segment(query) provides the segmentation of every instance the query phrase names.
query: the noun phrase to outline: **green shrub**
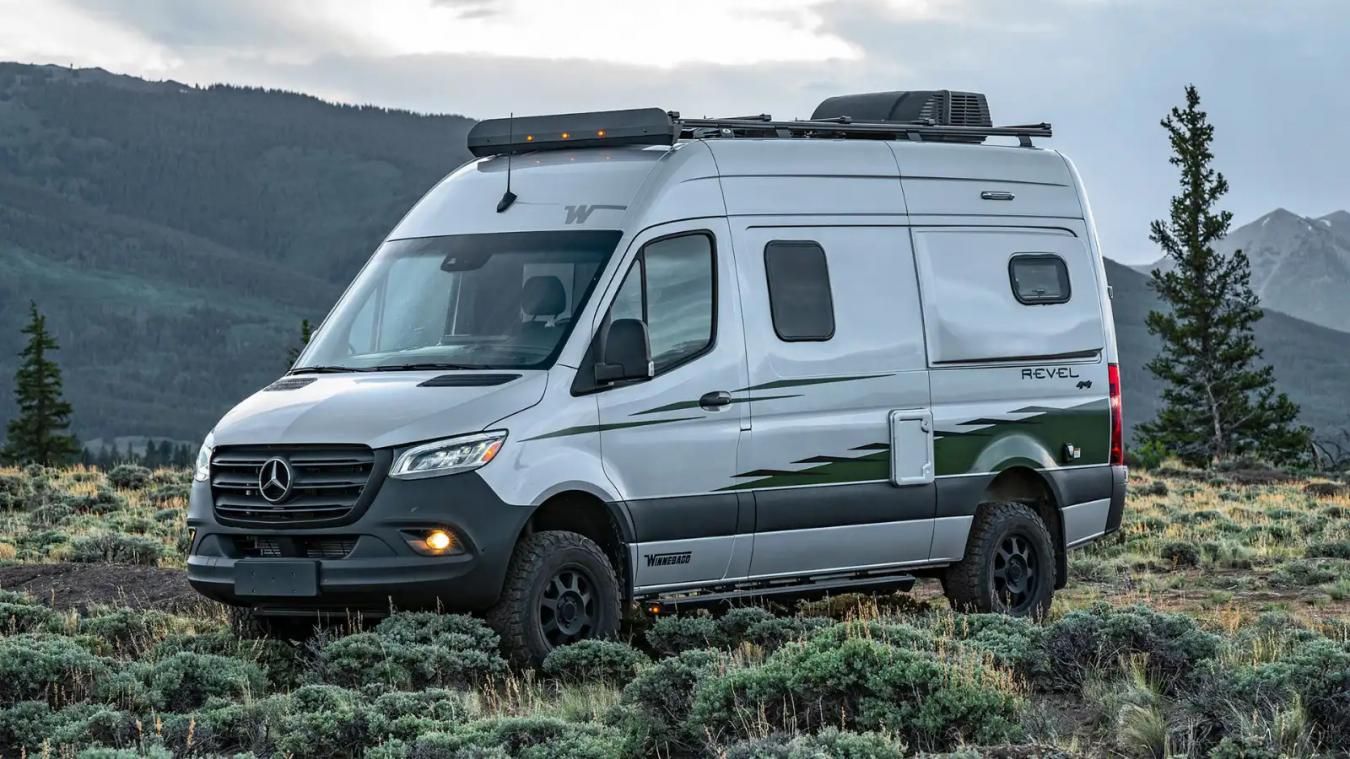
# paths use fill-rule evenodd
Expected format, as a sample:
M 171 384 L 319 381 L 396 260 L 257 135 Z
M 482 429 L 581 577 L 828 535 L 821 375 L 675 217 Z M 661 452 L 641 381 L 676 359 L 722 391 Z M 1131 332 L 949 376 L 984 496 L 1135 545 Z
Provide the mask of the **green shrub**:
M 672 655 L 687 651 L 711 648 L 725 648 L 730 645 L 721 627 L 715 619 L 707 616 L 675 616 L 658 619 L 646 633 L 647 641 L 655 651 L 664 656 Z
M 49 608 L 40 604 L 26 594 L 6 593 L 0 600 L 0 635 L 39 631 L 56 618 L 58 614 Z
M 1342 540 L 1342 541 L 1318 543 L 1309 546 L 1305 555 L 1309 558 L 1333 558 L 1337 559 L 1350 560 L 1350 540 Z
M 275 736 L 275 748 L 278 753 L 302 757 L 357 756 L 370 737 L 370 712 L 367 704 L 359 693 L 329 685 L 308 685 L 286 696 L 276 698 L 277 714 L 269 732 Z
M 542 664 L 543 672 L 557 679 L 574 683 L 599 682 L 610 684 L 621 684 L 631 680 L 648 660 L 645 655 L 626 644 L 612 641 L 594 640 L 584 640 L 577 643 L 560 647 L 549 653 Z
M 1071 612 L 1046 628 L 1044 649 L 1051 669 L 1051 677 L 1057 684 L 1078 687 L 1088 675 L 1117 669 L 1122 658 L 1137 655 L 1146 657 L 1146 668 L 1151 677 L 1169 690 L 1190 673 L 1199 661 L 1213 657 L 1218 653 L 1219 641 L 1217 637 L 1198 628 L 1194 620 L 1180 614 L 1161 614 L 1142 606 L 1115 609 L 1105 604 L 1097 604 L 1090 609 Z
M 79 514 L 104 515 L 124 511 L 129 507 L 125 498 L 109 488 L 99 487 L 94 494 L 86 495 L 66 495 L 58 502 L 63 504 L 73 512 Z
M 497 650 L 500 642 L 499 636 L 479 618 L 467 615 L 440 614 L 432 612 L 402 612 L 387 617 L 374 628 L 375 633 L 388 640 L 408 644 L 449 645 L 457 648 Z
M 903 742 L 884 733 L 874 732 L 859 733 L 842 731 L 828 726 L 815 735 L 801 735 L 793 737 L 777 736 L 738 743 L 728 747 L 722 755 L 730 759 L 838 759 L 890 759 L 908 754 L 907 747 Z
M 419 737 L 410 756 L 417 757 L 462 756 L 467 757 L 500 756 L 524 759 L 615 759 L 623 755 L 621 739 L 617 732 L 605 725 L 594 723 L 577 724 L 550 717 L 506 717 L 470 723 L 452 733 L 431 734 Z
M 206 654 L 181 652 L 151 664 L 145 676 L 150 702 L 157 708 L 172 711 L 187 711 L 201 706 L 212 697 L 232 698 L 237 699 L 247 695 L 261 693 L 265 683 L 264 675 L 257 665 L 237 658 Z
M 1191 542 L 1181 541 L 1170 541 L 1163 544 L 1160 550 L 1160 556 L 1163 561 L 1176 568 L 1187 568 L 1200 566 L 1201 558 L 1201 550 Z
M 98 610 L 79 620 L 78 630 L 80 634 L 92 636 L 105 645 L 108 653 L 138 654 L 151 648 L 174 627 L 174 619 L 166 613 L 154 610 L 140 611 L 126 608 Z
M 1231 675 L 1232 691 L 1255 704 L 1288 703 L 1297 698 L 1327 745 L 1340 749 L 1350 749 L 1350 642 L 1337 642 L 1318 636 L 1304 641 L 1275 661 L 1237 668 Z
M 28 700 L 75 701 L 81 700 L 93 692 L 97 679 L 109 671 L 111 662 L 97 656 L 68 637 L 35 634 L 22 634 L 0 639 L 0 703 L 11 703 Z
M 466 692 L 441 689 L 430 689 L 414 692 L 392 692 L 382 694 L 374 700 L 371 711 L 371 734 L 383 738 L 393 737 L 405 741 L 414 741 L 417 736 L 428 733 L 450 731 L 474 715 L 477 709 L 472 696 Z
M 433 636 L 428 643 L 405 642 L 420 639 L 416 636 L 390 635 L 380 625 L 375 632 L 352 634 L 321 645 L 314 666 L 315 675 L 323 682 L 348 687 L 379 686 L 403 690 L 431 687 L 449 687 L 466 686 L 490 677 L 504 675 L 508 666 L 495 649 L 484 650 L 475 646 L 475 637 L 472 633 L 448 632 Z
M 20 755 L 26 747 L 30 755 L 35 754 L 42 744 L 51 734 L 57 722 L 57 718 L 47 701 L 22 701 L 0 710 L 0 754 L 11 756 Z
M 954 662 L 941 659 L 931 652 L 898 647 L 870 639 L 851 638 L 840 643 L 818 637 L 805 644 L 789 644 L 772 655 L 764 664 L 735 670 L 709 678 L 697 692 L 692 719 L 706 734 L 745 739 L 760 734 L 792 730 L 810 732 L 832 725 L 845 729 L 890 730 L 913 746 L 939 751 L 964 742 L 995 743 L 1020 737 L 1019 702 L 1011 694 L 993 686 L 984 665 L 974 660 Z
M 0 474 L 0 511 L 12 511 L 28 509 L 34 496 L 34 492 L 27 478 L 21 475 Z
M 1308 559 L 1283 562 L 1275 568 L 1270 577 L 1271 583 L 1277 586 L 1289 588 L 1311 587 L 1332 582 L 1346 574 L 1347 569 L 1344 560 L 1326 559 Z
M 292 644 L 272 638 L 238 638 L 227 629 L 221 629 L 202 634 L 170 633 L 155 645 L 149 658 L 162 660 L 180 652 L 211 654 L 242 659 L 256 664 L 265 674 L 272 690 L 281 691 L 292 689 L 300 684 L 303 663 Z
M 695 692 L 701 683 L 716 671 L 719 661 L 718 653 L 710 650 L 694 650 L 663 659 L 643 670 L 624 688 L 621 699 L 628 748 L 631 755 L 669 755 L 693 752 L 701 743 L 700 735 L 688 719 L 693 705 Z
M 164 556 L 165 550 L 160 542 L 143 537 L 123 535 L 115 533 L 103 532 L 76 538 L 72 544 L 71 561 L 79 563 L 111 563 L 156 566 Z
M 121 489 L 143 489 L 151 483 L 151 471 L 141 466 L 125 464 L 117 466 L 107 473 L 107 477 L 114 487 Z
M 1163 461 L 1167 459 L 1169 453 L 1164 444 L 1156 440 L 1152 440 L 1143 444 L 1131 447 L 1127 454 L 1130 460 L 1130 466 L 1152 471 L 1159 469 Z
M 1012 617 L 1004 614 L 964 614 L 954 617 L 954 635 L 964 642 L 967 648 L 988 655 L 999 665 L 1018 672 L 1029 679 L 1044 676 L 1049 669 L 1044 653 L 1044 628 L 1028 619 Z

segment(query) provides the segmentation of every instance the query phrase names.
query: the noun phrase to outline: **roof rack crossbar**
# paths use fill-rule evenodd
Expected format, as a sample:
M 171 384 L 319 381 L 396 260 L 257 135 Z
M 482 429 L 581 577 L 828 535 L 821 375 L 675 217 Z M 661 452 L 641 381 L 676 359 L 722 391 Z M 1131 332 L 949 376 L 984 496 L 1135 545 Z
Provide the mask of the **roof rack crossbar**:
M 677 123 L 683 133 L 699 129 L 710 129 L 726 130 L 734 134 L 769 136 L 787 135 L 804 137 L 811 136 L 892 136 L 898 139 L 922 139 L 926 137 L 972 137 L 1005 136 L 1017 137 L 1025 146 L 1032 137 L 1052 137 L 1052 126 L 1048 123 L 989 127 L 956 125 L 936 125 L 929 122 L 899 123 L 844 122 L 840 120 L 819 120 L 774 121 L 757 119 L 734 119 L 680 119 Z

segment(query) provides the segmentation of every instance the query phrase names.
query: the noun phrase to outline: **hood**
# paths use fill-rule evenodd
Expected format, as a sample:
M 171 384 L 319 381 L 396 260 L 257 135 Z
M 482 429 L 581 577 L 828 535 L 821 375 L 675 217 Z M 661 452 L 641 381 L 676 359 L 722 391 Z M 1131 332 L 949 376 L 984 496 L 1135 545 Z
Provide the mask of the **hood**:
M 540 402 L 547 383 L 546 371 L 509 371 L 490 374 L 519 376 L 498 385 L 455 386 L 456 382 L 482 375 L 468 372 L 407 372 L 298 375 L 287 380 L 314 380 L 300 388 L 259 391 L 229 412 L 214 429 L 216 445 L 319 444 L 353 444 L 385 448 L 480 431 L 495 422 Z M 443 386 L 421 384 L 441 376 L 451 380 Z

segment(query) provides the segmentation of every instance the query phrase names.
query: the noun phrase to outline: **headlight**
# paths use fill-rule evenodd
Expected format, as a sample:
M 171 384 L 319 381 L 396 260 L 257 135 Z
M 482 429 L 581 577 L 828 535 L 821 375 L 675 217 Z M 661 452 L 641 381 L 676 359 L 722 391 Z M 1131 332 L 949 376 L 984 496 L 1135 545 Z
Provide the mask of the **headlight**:
M 213 433 L 208 433 L 198 453 L 195 466 L 194 480 L 204 482 L 210 480 L 210 463 L 214 447 L 214 440 Z
M 507 435 L 506 431 L 494 431 L 474 435 L 451 438 L 417 446 L 406 451 L 397 458 L 390 471 L 390 476 L 399 479 L 414 479 L 446 475 L 474 470 L 490 462 L 499 452 Z

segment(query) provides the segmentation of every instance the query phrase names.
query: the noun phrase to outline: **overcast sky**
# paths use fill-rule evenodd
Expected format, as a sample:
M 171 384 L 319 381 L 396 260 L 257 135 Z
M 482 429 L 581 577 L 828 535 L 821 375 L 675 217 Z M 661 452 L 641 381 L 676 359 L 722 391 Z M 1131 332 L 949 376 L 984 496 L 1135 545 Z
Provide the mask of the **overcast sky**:
M 862 91 L 945 88 L 987 92 L 996 123 L 1054 122 L 1056 137 L 1048 143 L 1071 156 L 1085 177 L 1107 255 L 1132 263 L 1157 257 L 1146 237 L 1148 221 L 1163 214 L 1176 183 L 1159 119 L 1195 82 L 1217 127 L 1216 159 L 1233 187 L 1225 203 L 1242 224 L 1278 206 L 1312 217 L 1350 207 L 1350 0 L 749 0 L 717 3 L 569 2 L 562 0 L 228 0 L 0 0 L 0 59 L 101 67 L 121 73 L 200 84 L 223 82 L 298 90 L 332 100 L 483 117 L 655 105 L 693 115 L 737 115 L 766 112 L 781 118 L 805 117 L 824 96 Z

